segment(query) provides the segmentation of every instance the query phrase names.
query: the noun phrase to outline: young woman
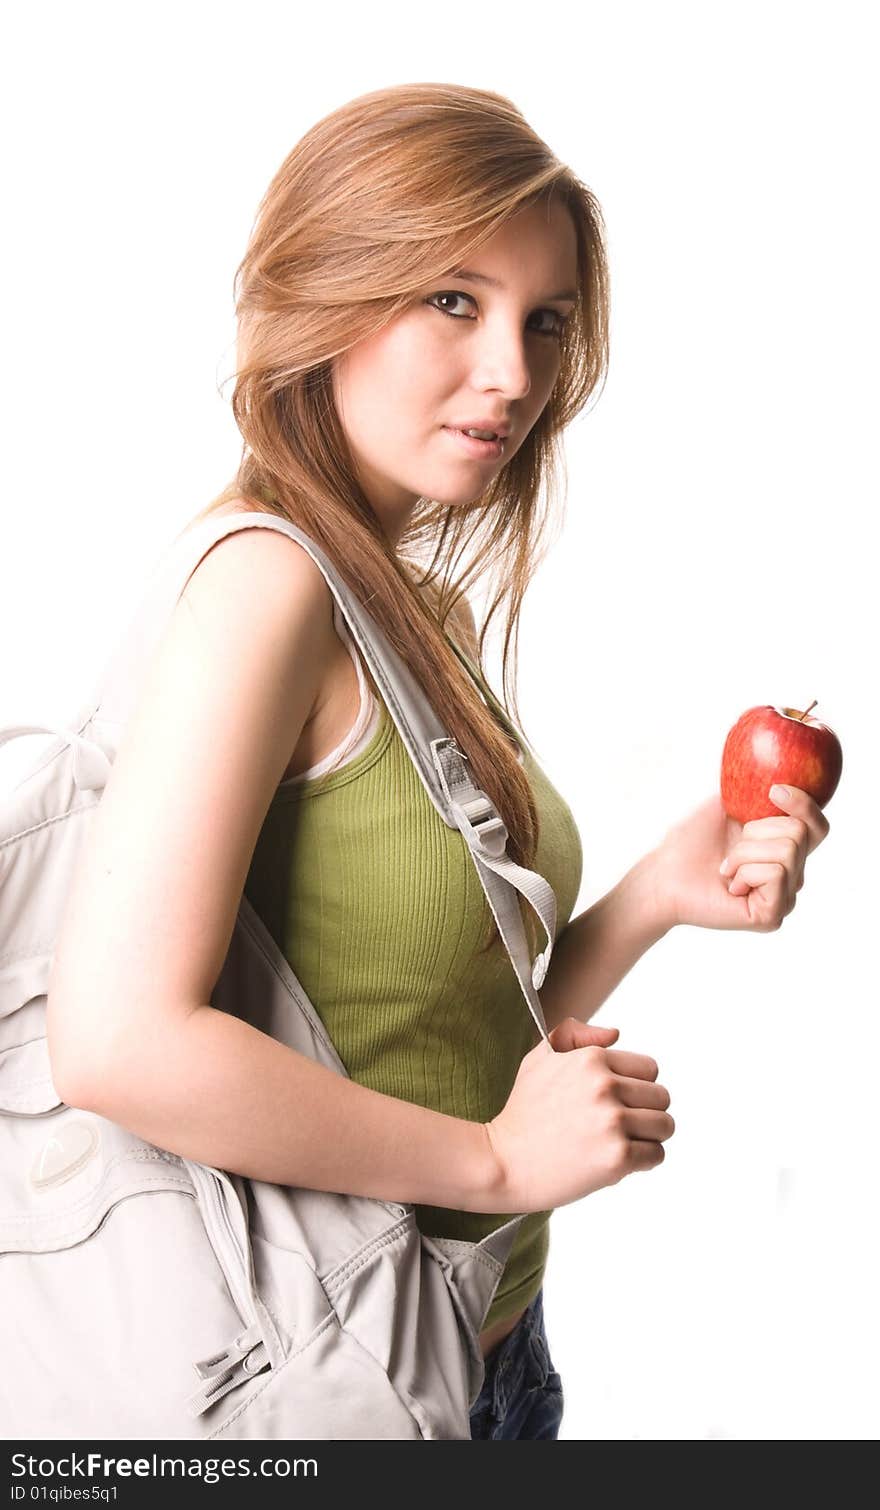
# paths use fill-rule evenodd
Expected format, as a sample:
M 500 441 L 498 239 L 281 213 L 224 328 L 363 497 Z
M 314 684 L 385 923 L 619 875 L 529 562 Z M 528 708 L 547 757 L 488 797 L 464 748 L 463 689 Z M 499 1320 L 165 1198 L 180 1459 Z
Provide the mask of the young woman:
M 527 1212 L 480 1335 L 487 1376 L 471 1415 L 473 1437 L 556 1438 L 563 1399 L 543 1328 L 542 1293 L 551 1209 L 660 1163 L 674 1126 L 653 1059 L 611 1048 L 618 1031 L 587 1022 L 643 953 L 675 924 L 772 930 L 793 907 L 807 853 L 828 832 L 827 820 L 803 792 L 779 800 L 783 815 L 739 828 L 712 797 L 590 909 L 570 920 L 581 879 L 581 843 L 570 811 L 485 679 L 481 654 L 489 622 L 506 603 L 503 683 L 524 593 L 540 558 L 563 429 L 583 408 L 607 370 L 608 279 L 601 212 L 594 197 L 502 96 L 461 86 L 416 84 L 366 94 L 317 123 L 295 146 L 268 187 L 237 280 L 238 348 L 233 410 L 245 444 L 236 478 L 204 512 L 274 511 L 299 526 L 327 552 L 417 677 L 508 826 L 510 857 L 547 877 L 559 899 L 557 941 L 541 998 L 553 1050 L 538 1038 L 461 838 L 439 822 L 319 569 L 296 541 L 256 528 L 225 537 L 202 557 L 174 611 L 95 819 L 87 863 L 66 914 L 50 990 L 49 1035 L 55 1076 L 76 1104 L 101 1112 L 173 1152 L 263 1180 L 415 1202 L 423 1232 L 477 1240 L 521 1210 Z M 244 891 L 263 918 L 321 1015 L 352 1079 L 337 1076 L 209 1004 Z M 492 571 L 496 593 L 479 635 L 465 589 Z M 728 855 L 730 888 L 717 872 Z

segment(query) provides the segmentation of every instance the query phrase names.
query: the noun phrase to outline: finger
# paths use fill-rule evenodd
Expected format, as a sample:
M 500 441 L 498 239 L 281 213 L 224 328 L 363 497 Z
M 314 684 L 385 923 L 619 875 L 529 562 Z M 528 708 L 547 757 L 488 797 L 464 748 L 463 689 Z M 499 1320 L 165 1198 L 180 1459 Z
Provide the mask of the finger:
M 739 866 L 728 887 L 732 895 L 745 895 L 747 891 L 760 888 L 765 898 L 769 901 L 783 900 L 787 906 L 789 897 L 788 874 L 785 868 L 780 862 L 766 861 L 754 861 Z
M 607 1047 L 619 1037 L 619 1030 L 612 1027 L 588 1024 L 573 1017 L 568 1017 L 557 1024 L 548 1036 L 552 1046 L 558 1052 L 565 1052 L 577 1048 L 591 1046 Z
M 802 819 L 783 816 L 776 816 L 762 819 L 751 820 L 743 826 L 742 831 L 736 842 L 764 840 L 791 837 L 798 843 L 802 843 L 805 851 L 808 852 L 809 830 Z
M 629 1109 L 623 1114 L 623 1127 L 628 1137 L 638 1140 L 654 1140 L 660 1142 L 667 1140 L 675 1131 L 675 1121 L 665 1110 Z
M 619 1050 L 608 1050 L 606 1057 L 608 1065 L 617 1075 L 637 1078 L 644 1081 L 655 1081 L 659 1072 L 656 1062 L 648 1056 Z
M 732 896 L 747 897 L 750 916 L 757 925 L 768 930 L 778 926 L 794 905 L 794 898 L 790 901 L 787 882 L 787 874 L 782 866 L 777 864 L 751 864 L 740 867 L 729 889 Z
M 827 835 L 830 830 L 830 822 L 814 799 L 805 791 L 789 785 L 781 786 L 774 785 L 768 792 L 769 800 L 786 813 L 803 821 L 809 830 L 810 841 L 808 847 L 809 854 Z
M 728 873 L 735 869 L 737 864 L 749 859 L 766 860 L 776 860 L 787 865 L 800 856 L 800 842 L 791 835 L 782 835 L 777 837 L 768 836 L 750 839 L 744 838 L 730 848 L 726 857 Z
M 665 1158 L 665 1150 L 661 1142 L 647 1140 L 631 1139 L 629 1146 L 629 1153 L 630 1173 L 653 1169 L 663 1162 Z
M 666 1111 L 669 1107 L 671 1098 L 665 1086 L 640 1078 L 618 1076 L 616 1086 L 618 1095 L 623 1104 L 632 1108 L 646 1108 L 655 1110 Z
M 789 878 L 789 900 L 793 902 L 794 894 L 802 881 L 806 855 L 804 830 L 803 845 L 790 836 L 783 836 L 774 840 L 742 840 L 733 846 L 722 865 L 720 873 L 730 880 L 746 862 L 768 863 L 775 862 L 782 865 Z

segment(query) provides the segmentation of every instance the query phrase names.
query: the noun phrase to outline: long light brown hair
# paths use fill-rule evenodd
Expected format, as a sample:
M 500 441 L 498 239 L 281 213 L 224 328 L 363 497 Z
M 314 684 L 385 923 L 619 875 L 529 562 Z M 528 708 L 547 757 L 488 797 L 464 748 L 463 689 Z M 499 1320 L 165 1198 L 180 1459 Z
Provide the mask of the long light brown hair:
M 281 164 L 260 203 L 246 252 L 234 276 L 238 338 L 232 409 L 244 443 L 237 476 L 192 522 L 239 499 L 248 508 L 275 513 L 300 527 L 323 548 L 427 693 L 439 718 L 467 755 L 473 777 L 492 799 L 509 832 L 508 853 L 517 863 L 534 868 L 539 819 L 527 771 L 449 643 L 444 625 L 464 592 L 486 576 L 494 593 L 478 632 L 477 663 L 482 676 L 485 639 L 492 619 L 506 605 L 502 663 L 502 705 L 520 728 L 516 694 L 519 617 L 525 590 L 548 549 L 564 467 L 559 435 L 606 378 L 608 359 L 609 283 L 602 210 L 592 193 L 551 151 L 507 98 L 492 92 L 451 84 L 414 83 L 370 92 L 342 106 L 309 129 Z M 550 400 L 522 444 L 481 495 L 469 504 L 446 506 L 422 497 L 396 547 L 387 538 L 360 484 L 333 400 L 332 361 L 406 310 L 423 287 L 463 263 L 514 214 L 556 195 L 571 212 L 577 236 L 578 298 L 561 336 L 561 365 Z M 537 936 L 532 908 L 520 902 L 531 943 Z M 493 925 L 486 948 L 499 937 Z

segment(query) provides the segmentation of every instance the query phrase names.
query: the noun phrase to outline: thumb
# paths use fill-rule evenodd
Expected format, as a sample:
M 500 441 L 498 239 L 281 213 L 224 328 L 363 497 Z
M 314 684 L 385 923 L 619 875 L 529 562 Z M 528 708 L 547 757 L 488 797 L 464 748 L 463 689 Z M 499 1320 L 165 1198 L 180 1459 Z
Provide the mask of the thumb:
M 553 1049 L 558 1052 L 564 1052 L 583 1047 L 592 1046 L 608 1047 L 614 1043 L 619 1036 L 618 1028 L 589 1024 L 573 1017 L 567 1017 L 554 1028 L 548 1036 Z

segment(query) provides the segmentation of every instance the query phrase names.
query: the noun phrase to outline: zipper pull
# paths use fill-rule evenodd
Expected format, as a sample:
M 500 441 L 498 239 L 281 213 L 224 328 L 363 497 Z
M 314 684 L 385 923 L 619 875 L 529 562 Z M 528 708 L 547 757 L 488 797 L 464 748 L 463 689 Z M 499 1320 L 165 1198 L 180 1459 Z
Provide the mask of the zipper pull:
M 186 1402 L 188 1413 L 195 1418 L 239 1384 L 271 1367 L 270 1360 L 256 1323 L 220 1353 L 194 1364 L 197 1373 L 205 1382 Z

